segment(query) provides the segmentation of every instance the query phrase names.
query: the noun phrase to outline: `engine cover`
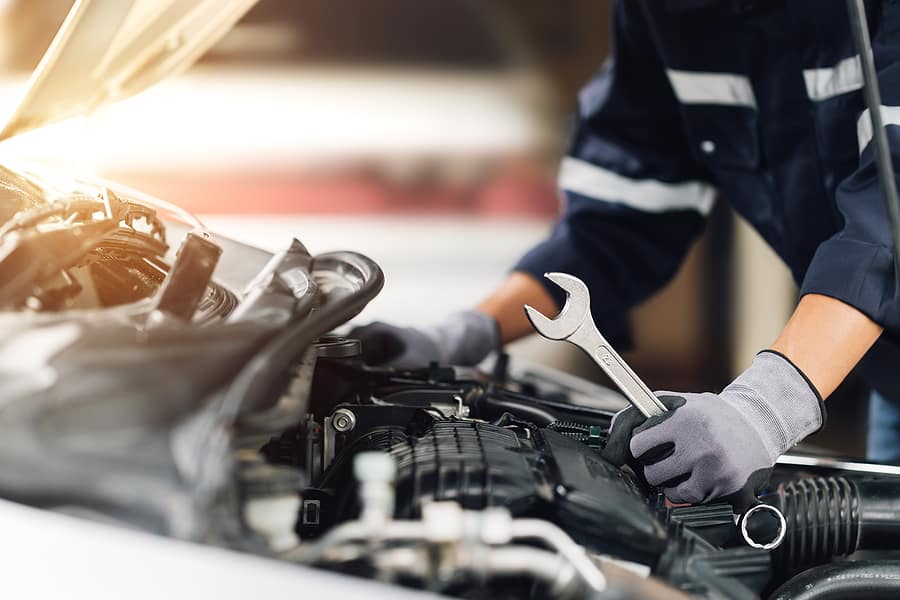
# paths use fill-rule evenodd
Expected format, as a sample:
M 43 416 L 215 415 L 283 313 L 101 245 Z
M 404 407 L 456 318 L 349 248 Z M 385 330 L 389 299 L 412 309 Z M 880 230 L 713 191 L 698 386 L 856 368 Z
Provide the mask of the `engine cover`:
M 515 517 L 538 517 L 551 520 L 571 531 L 575 539 L 598 552 L 607 550 L 606 545 L 613 541 L 620 557 L 625 544 L 634 559 L 657 555 L 665 543 L 664 531 L 656 512 L 648 504 L 633 478 L 608 463 L 594 450 L 555 431 L 515 425 L 503 426 L 477 421 L 449 419 L 431 420 L 408 427 L 380 427 L 369 430 L 337 457 L 323 477 L 323 487 L 304 491 L 305 502 L 316 502 L 318 523 L 311 523 L 312 519 L 301 519 L 300 536 L 311 537 L 334 524 L 353 518 L 358 512 L 353 480 L 348 470 L 354 455 L 360 451 L 377 450 L 389 453 L 395 458 L 397 466 L 395 517 L 403 519 L 419 518 L 422 504 L 432 501 L 457 501 L 463 508 L 476 510 L 494 506 L 505 506 Z

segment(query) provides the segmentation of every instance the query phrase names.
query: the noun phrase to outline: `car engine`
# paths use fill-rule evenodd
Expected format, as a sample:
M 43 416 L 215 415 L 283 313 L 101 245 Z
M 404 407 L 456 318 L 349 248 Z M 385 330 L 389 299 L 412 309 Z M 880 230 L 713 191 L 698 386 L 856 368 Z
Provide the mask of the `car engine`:
M 411 371 L 367 366 L 359 341 L 335 335 L 377 295 L 384 282 L 379 266 L 360 254 L 342 251 L 313 255 L 296 239 L 277 255 L 213 235 L 174 208 L 126 189 L 82 181 L 59 188 L 38 174 L 2 169 L 0 175 L 0 495 L 2 500 L 291 564 L 308 578 L 327 570 L 358 583 L 362 595 L 373 580 L 461 598 L 840 598 L 865 592 L 867 599 L 900 597 L 900 467 L 859 463 L 807 452 L 783 456 L 761 500 L 785 515 L 784 536 L 772 550 L 750 542 L 771 540 L 770 522 L 758 519 L 741 530 L 730 505 L 673 506 L 634 469 L 611 466 L 601 455 L 612 417 L 626 402 L 614 391 L 548 368 L 514 361 L 504 354 L 483 370 L 435 364 Z
M 311 484 L 304 488 L 296 531 L 301 541 L 294 558 L 340 571 L 471 598 L 620 597 L 672 597 L 674 593 L 726 598 L 768 595 L 794 575 L 844 563 L 860 570 L 869 563 L 838 561 L 844 557 L 865 551 L 873 571 L 900 543 L 890 524 L 900 517 L 900 479 L 849 474 L 823 458 L 815 470 L 832 473 L 827 478 L 782 467 L 762 500 L 784 512 L 788 526 L 784 540 L 774 552 L 749 547 L 737 531 L 731 505 L 670 506 L 658 490 L 646 486 L 635 472 L 608 464 L 600 454 L 613 413 L 624 402 L 609 390 L 577 381 L 577 390 L 558 385 L 565 376 L 535 367 L 511 375 L 507 358 L 501 355 L 492 373 L 436 365 L 417 371 L 396 372 L 365 366 L 357 340 L 329 338 L 321 342 L 307 420 L 268 441 L 261 449 L 268 462 L 305 471 Z M 625 596 L 606 595 L 610 585 Z

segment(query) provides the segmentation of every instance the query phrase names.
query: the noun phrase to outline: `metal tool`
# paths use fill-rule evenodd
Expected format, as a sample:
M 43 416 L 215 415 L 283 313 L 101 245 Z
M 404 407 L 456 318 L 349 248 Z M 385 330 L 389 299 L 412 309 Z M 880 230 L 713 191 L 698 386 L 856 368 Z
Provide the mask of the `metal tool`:
M 631 404 L 647 418 L 664 414 L 669 410 L 633 371 L 597 329 L 590 311 L 590 297 L 588 287 L 577 277 L 563 273 L 546 273 L 546 277 L 567 292 L 567 299 L 563 308 L 555 318 L 550 318 L 531 306 L 525 305 L 525 312 L 532 325 L 543 337 L 553 340 L 566 341 L 578 347 L 592 358 L 612 380 Z M 745 542 L 752 547 L 768 550 L 776 549 L 783 541 L 787 528 L 785 519 L 779 508 L 760 502 L 755 496 L 752 490 L 746 489 L 733 496 L 732 507 L 737 515 L 736 523 Z M 765 517 L 767 512 L 775 521 L 775 529 L 766 533 L 768 541 L 760 541 L 754 538 L 750 518 L 755 515 Z
M 566 291 L 568 295 L 565 306 L 555 319 L 550 319 L 529 305 L 524 306 L 526 313 L 533 327 L 545 338 L 564 341 L 574 344 L 591 357 L 613 381 L 626 397 L 630 403 L 646 417 L 661 415 L 667 411 L 666 407 L 649 389 L 632 370 L 601 334 L 597 328 L 590 313 L 590 298 L 588 289 L 582 281 L 574 276 L 562 273 L 549 273 L 545 276 Z

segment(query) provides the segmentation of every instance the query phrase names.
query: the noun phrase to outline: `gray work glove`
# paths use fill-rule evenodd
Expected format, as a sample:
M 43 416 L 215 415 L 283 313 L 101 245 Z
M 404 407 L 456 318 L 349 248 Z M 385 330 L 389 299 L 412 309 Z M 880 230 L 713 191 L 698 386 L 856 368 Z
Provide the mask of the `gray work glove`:
M 423 367 L 434 361 L 447 365 L 471 366 L 479 363 L 492 351 L 499 347 L 499 334 L 496 320 L 480 311 L 470 310 L 453 314 L 436 326 L 421 329 L 400 327 L 380 322 L 375 322 L 352 330 L 349 336 L 357 338 L 362 342 L 364 360 L 371 365 L 381 365 L 399 368 L 412 368 Z
M 647 419 L 631 406 L 614 416 L 604 456 L 618 466 L 626 463 L 637 464 L 649 484 L 664 488 L 665 495 L 674 503 L 701 503 L 721 499 L 734 505 L 747 503 L 766 483 L 777 458 L 802 439 L 822 427 L 825 417 L 824 406 L 818 393 L 802 372 L 786 358 L 773 351 L 763 351 L 757 355 L 750 367 L 719 394 L 657 392 L 660 399 L 670 409 L 667 413 Z

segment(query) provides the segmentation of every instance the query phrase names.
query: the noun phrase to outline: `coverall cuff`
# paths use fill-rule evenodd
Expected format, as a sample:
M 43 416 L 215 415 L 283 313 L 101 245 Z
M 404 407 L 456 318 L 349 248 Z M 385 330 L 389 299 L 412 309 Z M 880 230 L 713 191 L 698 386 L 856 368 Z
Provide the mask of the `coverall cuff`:
M 890 248 L 881 245 L 841 238 L 833 238 L 820 245 L 810 265 L 801 287 L 801 296 L 808 294 L 820 294 L 834 298 L 854 307 L 882 326 L 898 326 L 898 312 L 894 295 L 894 268 Z

